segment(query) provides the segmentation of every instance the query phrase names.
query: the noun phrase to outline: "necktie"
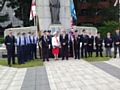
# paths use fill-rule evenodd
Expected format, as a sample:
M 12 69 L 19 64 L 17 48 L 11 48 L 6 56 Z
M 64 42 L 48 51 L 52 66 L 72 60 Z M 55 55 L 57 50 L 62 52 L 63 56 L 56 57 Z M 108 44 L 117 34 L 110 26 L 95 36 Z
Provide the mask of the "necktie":
M 21 44 L 21 38 L 19 36 L 19 47 Z
M 35 38 L 33 36 L 33 44 L 35 44 Z
M 30 45 L 32 42 L 30 37 L 29 35 Z
M 24 37 L 24 45 L 26 45 L 26 37 Z

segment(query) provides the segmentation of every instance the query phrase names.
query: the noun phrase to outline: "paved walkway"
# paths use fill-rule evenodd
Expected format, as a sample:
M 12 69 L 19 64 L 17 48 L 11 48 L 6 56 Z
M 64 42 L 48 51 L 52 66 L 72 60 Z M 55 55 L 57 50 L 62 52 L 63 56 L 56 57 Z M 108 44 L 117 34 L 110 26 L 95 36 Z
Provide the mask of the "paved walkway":
M 102 62 L 95 62 L 89 63 L 83 60 L 75 60 L 71 58 L 67 61 L 68 60 L 60 61 L 62 60 L 56 61 L 51 60 L 50 62 L 44 62 L 44 66 L 38 67 L 27 68 L 19 69 L 2 66 L 0 66 L 0 90 L 120 90 L 120 60 L 119 58 L 115 59 L 112 59 L 108 61 Z

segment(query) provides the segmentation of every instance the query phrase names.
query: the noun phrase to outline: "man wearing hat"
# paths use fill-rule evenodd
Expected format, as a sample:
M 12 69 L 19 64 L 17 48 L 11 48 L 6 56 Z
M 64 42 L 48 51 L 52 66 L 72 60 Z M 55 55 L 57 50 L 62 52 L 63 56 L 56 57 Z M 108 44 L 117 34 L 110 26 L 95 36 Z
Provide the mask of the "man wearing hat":
M 37 54 L 36 50 L 37 52 L 37 47 L 38 39 L 35 35 L 33 31 L 31 38 L 32 42 L 32 59 L 37 59 L 37 55 L 36 52 Z
M 61 49 L 62 56 L 62 60 L 64 60 L 64 56 L 66 55 L 66 60 L 68 60 L 68 34 L 66 34 L 64 29 L 62 29 L 62 34 L 60 36 Z
M 28 48 L 27 53 L 27 57 L 28 61 L 31 60 L 32 60 L 32 45 L 31 47 L 32 43 L 31 36 L 31 32 L 28 32 L 27 41 L 27 50 Z
M 80 59 L 80 44 L 81 38 L 79 34 L 78 35 L 78 30 L 75 30 L 74 43 L 74 49 L 75 55 L 75 59 Z
M 22 63 L 23 63 L 27 61 L 27 49 L 28 51 L 27 46 L 27 40 L 26 33 L 23 32 L 21 38 L 22 51 Z
M 50 40 L 49 51 L 49 57 L 53 57 L 52 50 L 52 39 L 53 35 L 51 35 L 51 29 L 50 31 L 49 29 L 47 34 Z
M 120 56 L 120 33 L 118 28 L 117 28 L 114 35 L 113 36 L 114 48 L 114 58 L 116 58 L 117 52 L 117 48 L 119 52 L 119 58 Z
M 9 29 L 8 34 L 9 35 L 5 36 L 4 44 L 5 43 L 7 51 L 8 65 L 10 68 L 11 64 L 11 57 L 12 59 L 12 64 L 15 64 L 15 44 L 14 46 L 15 42 L 15 38 L 12 34 L 12 30 L 10 30 Z
M 81 36 L 82 47 L 81 48 L 81 57 L 84 58 L 84 57 L 87 58 L 87 49 L 88 39 L 88 35 L 87 37 L 86 32 L 84 28 L 82 31 L 83 34 Z
M 21 33 L 18 33 L 16 38 L 16 42 L 17 52 L 18 63 L 19 65 L 22 64 L 22 52 L 23 54 L 22 50 L 21 39 Z
M 100 37 L 100 32 L 97 32 L 97 36 L 95 38 L 96 50 L 96 57 L 98 57 L 98 52 L 100 52 L 100 57 L 103 57 L 102 52 L 102 48 L 103 44 L 102 46 L 103 40 L 101 36 Z
M 42 43 L 42 52 L 43 58 L 43 63 L 45 60 L 45 58 L 48 62 L 49 60 L 49 48 L 50 40 L 48 36 L 47 35 L 46 29 L 43 33 L 43 36 L 41 37 Z

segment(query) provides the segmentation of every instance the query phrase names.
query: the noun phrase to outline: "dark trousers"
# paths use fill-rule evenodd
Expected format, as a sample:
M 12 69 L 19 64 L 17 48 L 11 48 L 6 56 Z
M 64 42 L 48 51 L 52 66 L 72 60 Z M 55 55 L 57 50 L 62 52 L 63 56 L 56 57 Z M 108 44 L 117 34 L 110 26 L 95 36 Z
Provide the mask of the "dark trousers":
M 82 57 L 87 57 L 87 46 L 82 46 L 81 49 L 81 57 L 84 58 Z
M 87 49 L 89 57 L 92 57 L 93 51 L 93 46 L 88 46 Z
M 26 60 L 27 62 L 27 52 L 28 48 L 27 50 L 27 45 L 22 45 L 22 62 L 23 64 Z
M 32 55 L 32 59 L 36 59 L 37 58 L 37 54 L 36 53 L 37 49 L 36 44 L 32 44 L 32 53 L 31 51 Z
M 47 46 L 46 48 L 42 48 L 43 61 L 44 61 L 46 60 L 44 59 L 49 60 L 49 50 Z
M 71 40 L 69 44 L 70 46 L 70 56 L 73 57 L 73 47 L 72 42 Z
M 102 47 L 98 47 L 97 45 L 96 50 L 96 57 L 100 56 L 98 54 L 99 51 L 100 53 L 101 58 L 103 56 L 102 53 Z
M 119 51 L 119 58 L 120 56 L 120 45 L 114 45 L 114 57 L 116 57 L 117 53 L 117 48 Z
M 30 60 L 32 59 L 32 49 L 31 44 L 28 44 L 27 47 L 27 59 Z
M 8 65 L 11 65 L 11 60 L 12 58 L 12 63 L 15 64 L 15 47 L 11 46 L 10 49 L 8 46 L 7 49 L 7 55 L 8 61 Z
M 22 62 L 22 47 L 21 46 L 17 46 L 17 52 L 18 64 L 21 64 Z
M 68 58 L 68 45 L 66 46 L 62 46 L 61 50 L 62 56 L 62 58 L 63 60 L 65 55 L 67 60 Z
M 77 58 L 80 59 L 80 48 L 74 47 L 75 57 L 76 60 Z

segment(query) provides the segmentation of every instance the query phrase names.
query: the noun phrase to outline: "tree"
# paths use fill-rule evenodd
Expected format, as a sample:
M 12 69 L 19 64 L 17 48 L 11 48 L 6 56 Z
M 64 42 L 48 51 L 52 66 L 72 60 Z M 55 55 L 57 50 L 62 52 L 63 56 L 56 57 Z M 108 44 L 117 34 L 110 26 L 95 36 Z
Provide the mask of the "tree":
M 7 12 L 5 15 L 1 15 L 0 18 L 0 22 L 4 22 L 9 20 Z M 5 4 L 6 0 L 2 0 L 1 2 L 0 0 L 0 12 L 1 12 Z

